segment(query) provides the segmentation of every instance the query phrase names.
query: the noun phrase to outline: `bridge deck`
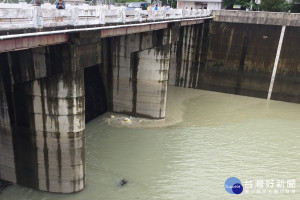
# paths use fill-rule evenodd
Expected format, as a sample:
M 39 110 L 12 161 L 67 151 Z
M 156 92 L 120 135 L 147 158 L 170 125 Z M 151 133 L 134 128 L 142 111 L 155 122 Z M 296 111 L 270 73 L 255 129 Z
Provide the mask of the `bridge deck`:
M 158 10 L 144 10 L 138 9 L 132 10 L 128 10 L 124 7 L 117 7 L 104 5 L 102 6 L 91 6 L 84 4 L 75 6 L 67 4 L 66 9 L 56 9 L 55 5 L 52 5 L 48 3 L 42 4 L 42 6 L 32 6 L 32 4 L 23 4 L 0 4 L 0 32 L 16 30 L 33 29 L 48 29 L 60 27 L 71 27 L 96 26 L 112 24 L 124 24 L 142 22 L 150 22 L 174 19 L 193 18 L 206 17 L 211 15 L 211 11 L 209 10 L 196 9 L 192 10 L 172 9 L 168 10 L 164 9 Z
M 84 31 L 99 31 L 101 38 L 117 36 L 144 32 L 157 30 L 164 29 L 168 28 L 168 23 L 180 23 L 180 26 L 184 26 L 196 24 L 203 23 L 206 18 L 193 18 L 195 19 L 190 19 L 172 20 L 156 22 L 146 23 L 130 24 L 100 27 L 86 28 L 72 29 L 49 31 L 44 32 L 24 33 L 0 36 L 0 53 L 5 52 L 24 49 L 32 48 L 41 46 L 45 46 L 62 43 L 65 43 L 69 41 L 68 33 Z
M 163 10 L 156 11 L 152 10 L 147 11 L 141 10 L 127 10 L 123 7 L 91 6 L 87 5 L 75 6 L 70 5 L 64 10 L 57 10 L 54 5 L 46 3 L 39 7 L 28 4 L 0 4 L 0 53 L 16 50 L 32 48 L 40 46 L 44 46 L 68 42 L 68 33 L 84 31 L 100 31 L 102 38 L 163 29 L 167 28 L 169 23 L 178 23 L 182 26 L 194 24 L 203 23 L 205 18 L 210 18 L 211 12 L 208 10 L 183 10 L 179 9 Z

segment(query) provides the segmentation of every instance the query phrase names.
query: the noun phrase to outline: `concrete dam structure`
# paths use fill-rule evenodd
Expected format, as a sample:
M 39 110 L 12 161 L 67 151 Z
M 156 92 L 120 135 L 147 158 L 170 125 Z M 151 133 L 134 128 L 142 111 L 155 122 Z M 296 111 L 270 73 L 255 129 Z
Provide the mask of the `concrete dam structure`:
M 300 103 L 298 47 L 299 24 L 292 24 L 290 20 L 283 20 L 278 25 L 276 20 L 255 21 L 248 20 L 254 18 L 266 18 L 265 13 L 253 12 L 255 16 L 242 17 L 250 12 L 214 11 L 214 19 L 194 19 L 157 22 L 110 28 L 97 28 L 51 35 L 46 42 L 42 39 L 49 36 L 43 35 L 31 38 L 23 38 L 24 49 L 16 48 L 17 40 L 13 40 L 0 54 L 0 178 L 28 187 L 44 191 L 63 193 L 71 193 L 80 191 L 86 186 L 85 177 L 85 122 L 107 111 L 127 114 L 133 116 L 157 119 L 165 118 L 167 84 L 263 98 L 267 99 L 272 79 L 271 99 Z M 286 14 L 287 19 L 300 19 L 299 15 Z M 29 43 L 29 41 L 40 38 L 39 43 Z M 274 19 L 275 14 L 266 17 Z M 236 17 L 226 18 L 236 13 Z M 272 75 L 276 66 L 275 77 Z M 8 45 L 10 40 L 4 40 Z
M 113 29 L 102 29 L 98 31 L 86 31 L 71 33 L 67 35 L 58 34 L 57 41 L 63 44 L 50 45 L 0 53 L 1 73 L 1 162 L 0 174 L 1 178 L 27 187 L 45 191 L 64 193 L 70 193 L 82 190 L 85 186 L 85 122 L 94 118 L 107 110 L 137 116 L 160 119 L 165 118 L 166 96 L 171 42 L 178 40 L 179 35 L 177 34 L 180 24 L 184 25 L 201 23 L 205 20 L 195 19 L 179 23 L 167 22 L 117 28 Z M 64 38 L 67 42 L 61 42 Z
M 169 84 L 184 87 L 196 88 L 234 94 L 265 98 L 271 95 L 271 99 L 291 102 L 300 103 L 300 91 L 298 86 L 300 82 L 299 69 L 300 64 L 299 59 L 299 18 L 299 14 L 258 12 L 250 12 L 217 10 L 212 13 L 214 17 L 213 21 L 208 21 L 200 26 L 190 26 L 181 28 L 180 39 L 177 43 L 174 43 L 171 53 L 171 61 L 169 72 Z M 270 83 L 273 76 L 274 84 L 270 92 Z M 277 69 L 274 74 L 275 67 Z

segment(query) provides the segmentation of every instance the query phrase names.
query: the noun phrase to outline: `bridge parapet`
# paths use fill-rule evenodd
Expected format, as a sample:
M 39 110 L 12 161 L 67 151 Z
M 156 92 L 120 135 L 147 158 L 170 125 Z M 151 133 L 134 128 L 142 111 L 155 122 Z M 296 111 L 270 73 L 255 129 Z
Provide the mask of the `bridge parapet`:
M 215 10 L 212 12 L 213 18 L 214 16 L 214 21 L 221 22 L 239 23 L 254 24 L 275 25 L 296 26 L 300 26 L 300 14 L 296 13 L 274 12 L 249 11 L 243 11 L 223 10 Z
M 75 26 L 98 25 L 102 25 L 116 23 L 124 23 L 157 21 L 162 20 L 187 18 L 206 17 L 210 16 L 211 12 L 210 10 L 204 10 L 200 9 L 188 10 L 176 9 L 166 10 L 162 9 L 157 11 L 155 10 L 144 10 L 138 9 L 132 10 L 128 10 L 124 7 L 118 7 L 102 5 L 92 6 L 86 4 L 80 5 L 67 5 L 65 9 L 56 9 L 55 5 L 46 3 L 41 6 L 33 6 L 30 4 L 23 3 L 21 4 L 0 4 L 0 30 L 15 30 L 35 28 L 47 28 L 63 26 Z

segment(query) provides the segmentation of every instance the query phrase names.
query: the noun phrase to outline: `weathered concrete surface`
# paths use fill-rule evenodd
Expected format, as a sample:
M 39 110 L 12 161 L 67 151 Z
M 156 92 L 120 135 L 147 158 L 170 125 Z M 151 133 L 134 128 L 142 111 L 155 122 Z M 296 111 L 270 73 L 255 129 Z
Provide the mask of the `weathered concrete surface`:
M 273 41 L 278 39 L 278 35 L 280 31 L 280 27 L 270 26 L 264 30 L 262 26 L 256 25 L 237 24 L 227 23 L 215 23 L 211 24 L 197 25 L 194 27 L 186 27 L 182 30 L 180 40 L 175 47 L 178 50 L 173 50 L 171 57 L 173 63 L 170 67 L 170 79 L 169 84 L 187 87 L 197 88 L 237 94 L 262 97 L 266 97 L 273 65 L 274 59 L 276 52 L 276 46 Z M 263 36 L 267 36 L 266 40 Z
M 172 43 L 170 64 L 169 77 L 169 85 L 176 85 L 186 87 L 195 87 L 195 83 L 197 82 L 197 77 L 198 69 L 200 62 L 203 58 L 203 53 L 206 53 L 202 50 L 205 45 L 202 44 L 206 42 L 204 38 L 207 34 L 205 31 L 205 26 L 201 25 L 202 26 L 191 26 L 182 27 L 182 28 L 178 30 L 179 34 L 180 34 L 178 42 Z
M 35 126 L 36 132 L 43 131 L 43 134 L 37 137 L 38 157 L 39 169 L 39 189 L 54 192 L 63 192 L 65 193 L 78 191 L 84 188 L 85 184 L 85 179 L 84 175 L 85 171 L 85 137 L 84 132 L 85 128 L 84 111 L 84 92 L 83 69 L 72 74 L 63 75 L 46 81 L 47 94 L 42 94 L 41 98 L 44 98 L 44 103 L 41 101 L 43 107 L 37 108 L 37 112 L 35 112 L 35 124 L 43 124 L 43 127 Z M 41 109 L 46 111 L 43 113 L 37 113 Z M 48 147 L 48 154 L 44 151 Z M 37 102 L 40 102 L 39 97 L 37 98 Z M 42 91 L 46 89 L 40 87 Z M 35 94 L 39 96 L 39 92 Z M 46 159 L 48 155 L 48 160 Z
M 165 46 L 162 48 L 156 48 L 149 50 L 140 51 L 136 56 L 137 68 L 136 80 L 132 76 L 132 85 L 135 90 L 135 84 L 136 84 L 136 94 L 134 92 L 134 96 L 136 95 L 136 102 L 132 102 L 136 104 L 136 108 L 135 112 L 138 113 L 156 118 L 164 118 L 165 114 L 167 91 L 168 70 L 169 66 L 169 46 Z M 136 81 L 137 83 L 133 83 Z
M 2 72 L 0 68 L 0 179 L 3 179 L 12 182 L 16 182 L 15 166 L 14 155 L 13 143 L 12 134 L 12 130 L 10 124 L 10 120 L 8 107 L 6 95 L 6 91 L 4 85 L 4 80 Z
M 300 37 L 299 39 L 300 31 L 300 27 L 287 27 L 286 30 L 281 51 L 276 77 L 272 94 L 272 99 L 300 103 L 300 59 L 299 61 L 300 55 Z
M 169 62 L 169 46 L 171 39 L 170 32 L 167 30 L 161 30 L 152 32 L 138 34 L 134 34 L 111 39 L 111 53 L 112 51 L 111 61 L 113 69 L 113 79 L 112 110 L 115 112 L 127 113 L 134 116 L 141 116 L 153 118 L 165 118 L 165 108 L 167 81 Z
M 19 38 L 14 38 L 6 40 L 0 40 L 0 53 L 5 52 L 20 50 L 25 49 L 34 48 L 43 46 L 56 45 L 54 44 L 67 43 L 68 41 L 68 34 L 64 33 L 65 34 L 47 35 L 35 36 Z
M 215 22 L 219 22 L 240 23 L 253 24 L 274 25 L 280 25 L 280 26 L 284 25 L 289 26 L 300 26 L 300 14 L 298 13 L 275 12 L 250 11 L 230 10 L 213 10 L 212 12 L 213 18 Z
M 14 129 L 14 137 L 17 183 L 28 187 L 46 191 L 66 193 L 75 192 L 84 188 L 85 183 L 84 170 L 85 172 L 84 142 L 84 131 L 85 127 L 84 116 L 84 94 L 83 69 L 70 74 L 66 74 L 58 76 L 45 78 L 20 84 L 14 86 L 14 102 L 16 117 L 16 123 Z
M 216 23 L 212 23 L 209 35 L 209 41 L 210 41 L 207 51 L 206 60 L 204 65 L 205 69 L 202 73 L 199 80 L 201 86 L 200 87 L 204 89 L 220 90 L 229 93 L 266 98 L 276 53 L 281 27 L 279 26 L 268 26 L 248 24 Z
M 0 174 L 0 178 L 28 187 L 45 191 L 64 193 L 70 193 L 82 190 L 85 186 L 85 140 L 84 79 L 84 72 L 83 68 L 88 64 L 98 62 L 97 55 L 97 48 L 85 63 L 83 57 L 90 51 L 82 52 L 83 47 L 78 45 L 59 45 L 1 54 L 1 69 L 5 69 L 4 79 L 6 88 L 4 88 L 10 99 L 6 107 L 4 98 L 0 106 L 9 108 L 1 122 L 7 121 L 7 127 L 12 133 L 12 141 L 13 145 L 7 144 L 6 151 L 2 151 L 8 153 L 4 159 L 9 160 L 10 153 L 9 152 L 12 147 L 14 151 L 13 164 L 6 162 L 0 163 L 7 165 L 7 169 L 2 166 L 0 168 L 6 172 Z M 2 131 L 0 137 L 3 138 L 9 135 L 9 131 L 6 133 Z M 5 146 L 4 142 L 8 143 L 8 138 L 1 142 L 1 148 Z M 86 48 L 98 46 L 94 44 L 84 45 Z M 8 169 L 9 165 L 12 165 L 11 176 Z M 6 127 L 1 125 L 1 130 Z M 5 98 L 5 94 L 1 97 Z
M 94 66 L 99 71 L 102 60 L 102 49 L 100 32 L 82 32 L 69 35 L 71 44 L 63 44 L 4 53 L 0 54 L 0 91 L 1 95 L 0 102 L 1 115 L 0 120 L 0 178 L 28 187 L 49 192 L 70 193 L 82 190 L 85 186 L 85 101 L 84 68 Z M 95 80 L 101 78 L 101 74 L 94 74 L 93 71 L 85 74 L 89 88 L 93 83 L 92 93 L 98 89 Z M 99 96 L 105 92 L 100 90 L 100 94 L 88 94 L 88 100 Z M 92 80 L 91 75 L 96 75 Z M 88 109 L 88 116 L 91 109 Z
M 35 80 L 40 78 L 49 77 L 65 73 L 71 73 L 86 67 L 93 66 L 97 64 L 101 63 L 101 45 L 98 43 L 89 43 L 91 44 L 69 45 L 59 45 L 44 47 L 36 48 L 20 51 L 10 52 L 9 55 L 11 58 L 11 63 L 13 78 L 16 83 Z
M 101 30 L 101 36 L 102 38 L 119 36 L 123 35 L 127 35 L 132 34 L 146 32 L 158 30 L 167 29 L 169 25 L 169 23 L 167 22 L 159 22 L 161 23 L 145 24 L 139 24 L 135 26 L 130 26 L 112 27 L 114 28 L 107 27 L 107 29 L 105 29 Z M 202 23 L 202 21 L 200 20 L 191 20 L 190 23 Z M 185 23 L 190 22 L 188 21 L 184 21 Z
M 169 79 L 169 84 L 178 86 L 195 88 L 263 98 L 267 97 L 270 81 L 275 59 L 277 47 L 282 26 L 266 25 L 231 23 L 214 22 L 181 28 L 179 41 L 172 46 Z M 296 45 L 300 42 L 298 37 L 299 27 L 288 27 L 285 35 L 273 92 L 272 99 L 294 102 L 300 103 L 300 95 L 298 87 L 299 79 L 299 47 Z

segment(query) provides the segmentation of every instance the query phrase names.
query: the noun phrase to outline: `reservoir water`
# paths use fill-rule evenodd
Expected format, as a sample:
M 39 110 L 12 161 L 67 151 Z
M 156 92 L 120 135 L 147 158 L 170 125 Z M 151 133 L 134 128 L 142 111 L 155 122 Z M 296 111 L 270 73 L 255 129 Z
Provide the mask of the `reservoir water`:
M 300 199 L 300 105 L 296 104 L 220 93 L 200 90 L 181 88 L 169 86 L 168 91 L 166 121 L 154 121 L 134 119 L 132 124 L 123 123 L 122 116 L 116 116 L 114 119 L 110 118 L 111 113 L 107 113 L 93 120 L 86 125 L 86 177 L 87 187 L 83 191 L 73 194 L 55 194 L 37 191 L 19 186 L 8 187 L 0 196 L 0 200 L 137 200 L 180 200 L 235 199 Z M 243 192 L 239 195 L 227 193 L 223 186 L 228 177 L 236 177 L 240 179 L 244 188 Z M 119 183 L 123 178 L 129 182 L 124 186 L 120 188 Z

